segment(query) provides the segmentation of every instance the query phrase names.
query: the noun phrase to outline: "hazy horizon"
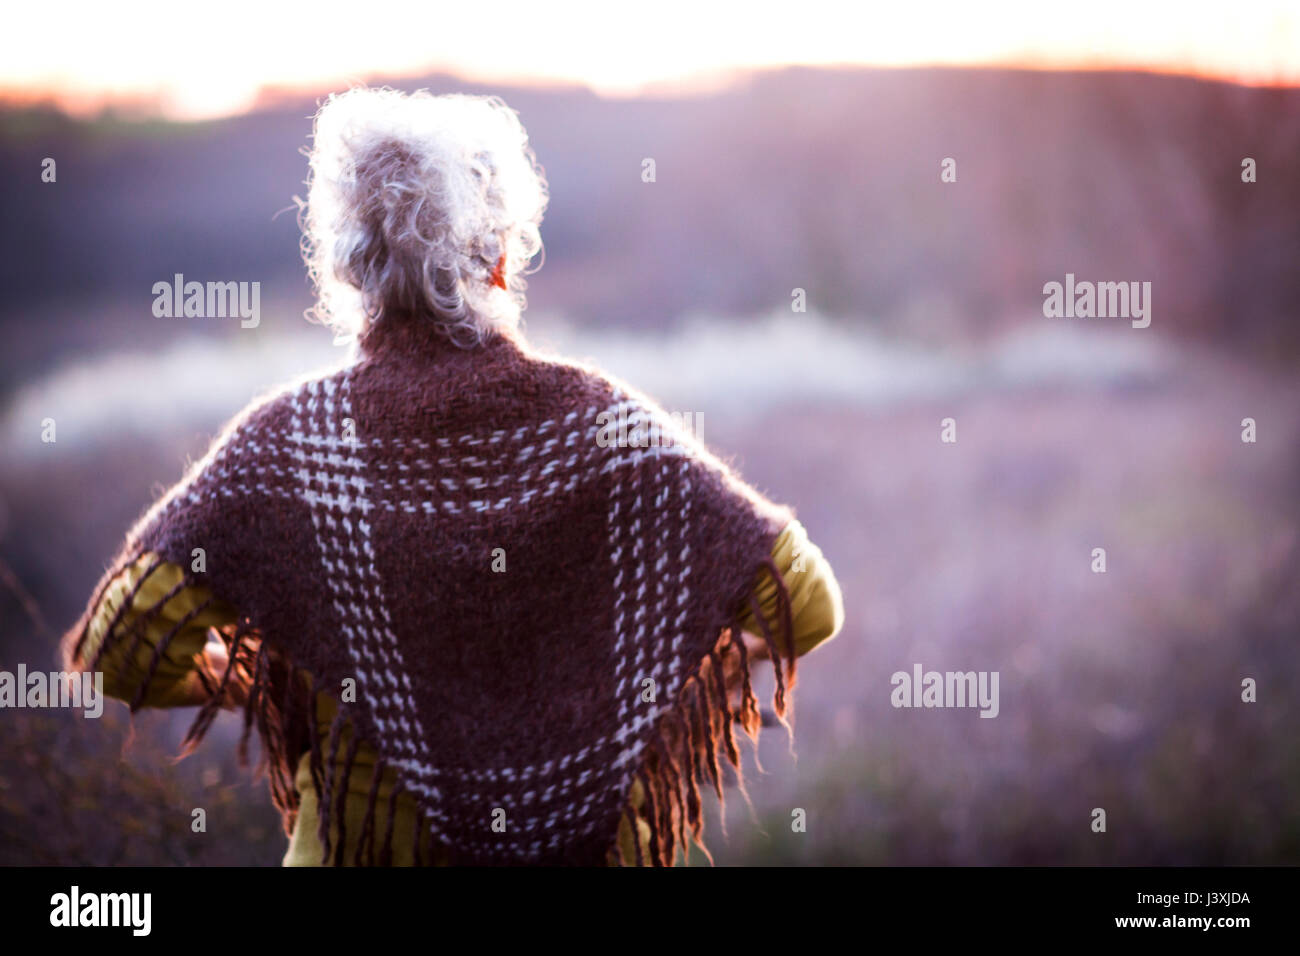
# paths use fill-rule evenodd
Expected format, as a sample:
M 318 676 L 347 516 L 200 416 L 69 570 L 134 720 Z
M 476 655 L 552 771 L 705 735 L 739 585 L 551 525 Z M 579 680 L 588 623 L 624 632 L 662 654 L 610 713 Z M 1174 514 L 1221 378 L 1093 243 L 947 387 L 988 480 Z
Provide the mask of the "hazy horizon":
M 1249 16 L 1225 6 L 1191 19 L 1186 8 L 1099 0 L 1080 10 L 1010 2 L 975 7 L 943 3 L 914 8 L 856 9 L 818 0 L 803 4 L 800 18 L 736 20 L 727 9 L 675 2 L 660 3 L 637 20 L 635 42 L 621 42 L 619 12 L 572 0 L 538 6 L 497 5 L 490 19 L 474 8 L 432 10 L 403 3 L 375 3 L 365 19 L 340 32 L 335 6 L 320 3 L 307 20 L 290 11 L 239 2 L 226 5 L 218 19 L 206 8 L 175 8 L 147 1 L 82 12 L 83 29 L 53 45 L 40 41 L 57 27 L 34 8 L 13 11 L 12 44 L 0 64 L 0 100 L 11 103 L 53 102 L 74 115 L 90 115 L 109 106 L 175 119 L 211 119 L 248 113 L 267 97 L 427 74 L 448 75 L 466 83 L 511 86 L 579 86 L 601 97 L 647 97 L 715 92 L 754 72 L 791 66 L 844 67 L 984 67 L 1008 69 L 1138 71 L 1216 79 L 1248 85 L 1300 84 L 1300 11 L 1281 0 L 1253 5 Z

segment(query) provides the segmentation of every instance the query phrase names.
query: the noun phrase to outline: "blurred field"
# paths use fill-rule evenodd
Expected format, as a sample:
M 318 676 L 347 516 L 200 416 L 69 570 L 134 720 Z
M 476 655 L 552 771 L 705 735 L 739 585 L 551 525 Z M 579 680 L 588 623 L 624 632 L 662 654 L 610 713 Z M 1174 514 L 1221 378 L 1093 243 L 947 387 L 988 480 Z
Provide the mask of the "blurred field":
M 1200 366 L 1196 377 L 1180 376 L 1138 393 L 1074 389 L 974 397 L 958 404 L 959 445 L 940 446 L 936 424 L 954 405 L 927 404 L 886 414 L 788 412 L 736 439 L 750 475 L 810 501 L 800 513 L 842 576 L 850 620 L 843 637 L 808 659 L 798 692 L 798 768 L 771 744 L 764 762 L 780 777 L 756 787 L 770 842 L 747 830 L 743 806 L 730 807 L 738 844 L 719 858 L 730 862 L 1239 864 L 1291 862 L 1300 858 L 1300 756 L 1295 737 L 1300 679 L 1300 550 L 1297 546 L 1297 393 Z M 894 710 L 888 703 L 889 675 L 916 662 L 941 670 L 1000 670 L 1002 713 L 992 721 L 967 711 Z M 1267 407 L 1280 441 L 1270 449 L 1240 445 L 1231 408 Z M 1108 550 L 1109 573 L 1092 575 L 1087 557 L 1098 544 Z M 1089 833 L 1088 814 L 1096 806 L 1108 809 L 1108 834 Z M 791 807 L 808 808 L 809 834 L 790 834 Z M 1240 679 L 1259 680 L 1261 703 L 1240 703 Z

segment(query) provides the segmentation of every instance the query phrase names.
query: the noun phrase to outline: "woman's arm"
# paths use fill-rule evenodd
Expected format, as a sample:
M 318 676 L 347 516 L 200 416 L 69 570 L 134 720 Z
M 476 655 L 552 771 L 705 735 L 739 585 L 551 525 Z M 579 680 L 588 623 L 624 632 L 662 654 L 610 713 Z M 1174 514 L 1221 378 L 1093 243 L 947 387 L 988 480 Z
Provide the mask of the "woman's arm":
M 182 588 L 153 613 L 155 606 L 183 581 L 183 569 L 169 563 L 159 563 L 156 555 L 146 554 L 125 568 L 109 585 L 90 613 L 82 646 L 69 652 L 71 667 L 81 670 L 94 669 L 104 674 L 104 694 L 142 706 L 165 707 L 199 705 L 211 696 L 225 665 L 224 655 L 207 651 L 207 631 L 234 623 L 235 608 L 214 598 L 208 588 L 197 586 Z
M 842 593 L 831 567 L 818 547 L 810 541 L 802 524 L 796 520 L 787 525 L 778 537 L 772 549 L 772 560 L 780 572 L 789 594 L 793 619 L 795 655 L 800 657 L 838 634 L 844 622 Z M 760 572 L 755 588 L 759 606 L 773 640 L 782 656 L 788 653 L 778 616 L 778 584 L 765 569 Z M 751 655 L 769 657 L 766 639 L 759 637 L 763 630 L 751 610 L 743 614 L 742 627 L 747 636 L 746 645 Z

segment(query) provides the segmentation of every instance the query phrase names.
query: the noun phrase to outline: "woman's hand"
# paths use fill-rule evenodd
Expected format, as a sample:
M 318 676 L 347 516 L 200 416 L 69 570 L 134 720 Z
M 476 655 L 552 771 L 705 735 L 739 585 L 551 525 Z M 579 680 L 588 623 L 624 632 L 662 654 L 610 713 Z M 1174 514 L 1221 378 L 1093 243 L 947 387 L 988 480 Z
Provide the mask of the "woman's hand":
M 210 689 L 204 692 L 203 699 L 208 699 L 221 685 L 223 677 L 230 663 L 229 650 L 224 641 L 210 641 L 206 644 L 202 653 L 197 657 L 197 666 L 203 676 L 201 681 Z M 245 682 L 237 671 L 225 685 L 223 706 L 238 708 L 243 707 L 247 701 L 247 690 Z

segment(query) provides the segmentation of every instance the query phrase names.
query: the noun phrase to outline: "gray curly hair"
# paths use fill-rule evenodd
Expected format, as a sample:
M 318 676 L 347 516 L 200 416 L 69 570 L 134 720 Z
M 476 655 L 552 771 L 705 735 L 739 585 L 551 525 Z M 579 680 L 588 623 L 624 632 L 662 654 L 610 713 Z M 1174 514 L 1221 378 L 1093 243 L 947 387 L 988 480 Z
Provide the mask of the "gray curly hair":
M 548 186 L 518 116 L 499 97 L 462 94 L 433 95 L 424 90 L 408 95 L 395 90 L 359 87 L 330 96 L 315 116 L 306 202 L 299 200 L 303 255 L 319 298 L 308 316 L 335 330 L 337 340 L 355 341 L 390 312 L 425 314 L 456 344 L 470 348 L 518 324 L 525 302 L 525 267 L 542 248 L 539 226 L 548 200 Z

